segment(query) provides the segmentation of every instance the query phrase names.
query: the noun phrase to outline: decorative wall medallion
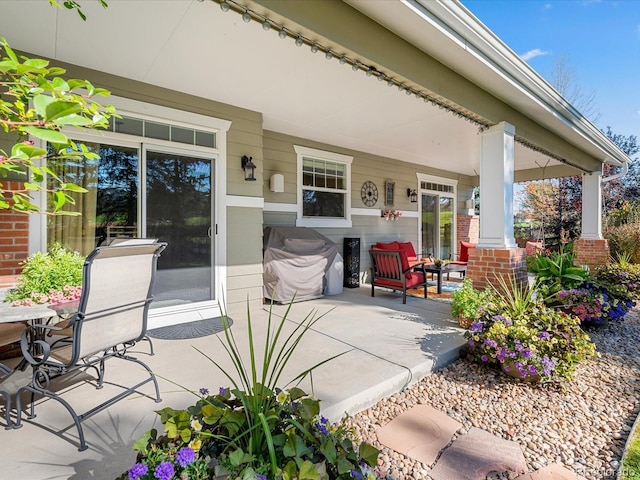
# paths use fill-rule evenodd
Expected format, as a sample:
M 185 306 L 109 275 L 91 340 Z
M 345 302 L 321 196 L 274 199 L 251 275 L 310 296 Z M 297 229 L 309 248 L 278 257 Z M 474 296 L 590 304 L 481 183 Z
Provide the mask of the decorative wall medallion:
M 367 206 L 372 206 L 376 204 L 378 199 L 378 190 L 375 184 L 371 181 L 367 181 L 362 185 L 361 192 L 361 196 L 363 203 Z

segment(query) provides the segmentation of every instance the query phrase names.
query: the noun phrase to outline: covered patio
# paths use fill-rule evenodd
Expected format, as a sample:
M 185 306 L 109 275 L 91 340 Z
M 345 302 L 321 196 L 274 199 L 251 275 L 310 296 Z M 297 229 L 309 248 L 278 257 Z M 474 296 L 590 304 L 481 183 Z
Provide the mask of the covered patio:
M 354 414 L 418 381 L 435 370 L 457 359 L 464 339 L 456 321 L 451 319 L 449 303 L 410 296 L 406 305 L 401 304 L 396 294 L 381 294 L 372 299 L 366 285 L 358 289 L 346 290 L 342 295 L 293 304 L 286 323 L 288 332 L 312 311 L 323 317 L 312 331 L 308 332 L 283 377 L 288 380 L 307 368 L 333 355 L 344 354 L 319 368 L 313 375 L 314 395 L 321 400 L 323 414 L 332 420 L 339 420 L 345 413 Z M 149 364 L 158 377 L 163 402 L 157 405 L 149 398 L 134 395 L 87 420 L 84 424 L 89 449 L 83 452 L 77 450 L 77 434 L 66 411 L 56 402 L 40 400 L 37 410 L 39 426 L 26 421 L 20 430 L 2 431 L 4 468 L 20 478 L 110 479 L 127 470 L 136 460 L 131 445 L 146 431 L 162 425 L 154 411 L 167 407 L 184 408 L 195 399 L 185 388 L 196 392 L 203 387 L 213 391 L 229 386 L 226 378 L 195 349 L 211 354 L 231 372 L 231 365 L 218 342 L 224 334 L 218 334 L 186 340 L 153 340 L 156 354 L 148 358 L 146 341 L 138 345 L 139 357 Z M 84 404 L 90 406 L 114 393 L 118 384 L 130 384 L 140 372 L 114 361 L 106 368 L 105 387 L 98 391 L 81 376 L 60 388 L 68 389 L 65 398 L 81 409 Z M 258 344 L 262 345 L 268 312 L 266 307 L 251 312 Z M 246 343 L 247 333 L 246 317 L 234 315 L 231 329 L 241 344 Z M 287 305 L 275 305 L 273 309 L 274 320 L 278 320 L 286 311 Z M 313 391 L 308 380 L 300 386 L 308 392 Z M 152 393 L 144 389 L 140 393 Z

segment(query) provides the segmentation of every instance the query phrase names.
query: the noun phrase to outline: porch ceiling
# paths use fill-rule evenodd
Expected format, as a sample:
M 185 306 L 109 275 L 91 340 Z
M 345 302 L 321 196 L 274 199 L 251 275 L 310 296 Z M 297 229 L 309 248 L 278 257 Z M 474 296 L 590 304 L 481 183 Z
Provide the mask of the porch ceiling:
M 365 152 L 468 175 L 475 175 L 479 170 L 480 135 L 476 126 L 447 112 L 399 91 L 333 60 L 327 61 L 322 53 L 312 54 L 307 46 L 297 47 L 291 38 L 280 39 L 274 30 L 265 32 L 258 22 L 244 23 L 239 15 L 233 12 L 222 13 L 217 3 L 192 0 L 111 0 L 106 11 L 94 1 L 83 2 L 82 7 L 89 20 L 83 22 L 72 12 L 51 7 L 46 1 L 3 0 L 0 6 L 0 32 L 14 49 L 82 66 L 260 112 L 263 116 L 265 129 Z M 534 169 L 548 162 L 548 157 L 516 144 L 516 170 Z

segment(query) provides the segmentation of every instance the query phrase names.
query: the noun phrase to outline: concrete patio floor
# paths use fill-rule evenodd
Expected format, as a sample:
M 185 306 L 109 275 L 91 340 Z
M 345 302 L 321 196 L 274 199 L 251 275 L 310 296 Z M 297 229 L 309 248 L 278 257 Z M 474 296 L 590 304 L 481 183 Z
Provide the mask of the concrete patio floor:
M 322 401 L 323 414 L 335 422 L 346 413 L 353 414 L 374 404 L 380 399 L 398 391 L 457 358 L 459 349 L 464 343 L 463 332 L 451 318 L 449 303 L 409 296 L 404 306 L 400 295 L 378 291 L 375 298 L 370 297 L 370 287 L 365 285 L 357 289 L 344 289 L 344 294 L 293 304 L 287 318 L 285 331 L 289 332 L 312 311 L 324 315 L 305 337 L 282 376 L 281 387 L 305 369 L 333 355 L 344 354 L 315 370 L 311 381 L 306 379 L 300 386 Z M 83 422 L 89 450 L 77 452 L 77 432 L 66 410 L 55 401 L 39 401 L 36 409 L 38 425 L 26 421 L 20 430 L 0 431 L 3 448 L 3 472 L 11 472 L 12 477 L 29 480 L 60 479 L 112 479 L 129 468 L 136 458 L 131 446 L 145 431 L 162 426 L 154 411 L 165 407 L 184 408 L 195 401 L 195 397 L 184 389 L 197 390 L 203 386 L 213 391 L 230 383 L 196 348 L 214 359 L 231 373 L 231 363 L 220 342 L 222 334 L 188 340 L 153 340 L 156 356 L 147 356 L 148 346 L 144 341 L 137 345 L 138 357 L 149 364 L 159 378 L 162 402 L 158 404 L 142 395 L 134 395 Z M 114 359 L 106 364 L 106 385 L 101 391 L 81 380 L 68 385 L 64 398 L 81 413 L 117 392 L 116 384 L 132 384 L 143 378 L 143 371 L 137 366 Z M 251 313 L 257 345 L 263 345 L 269 305 Z M 232 331 L 239 343 L 246 345 L 247 333 L 246 318 L 233 317 Z M 272 318 L 279 320 L 285 313 L 287 305 L 274 305 Z M 142 393 L 152 394 L 151 384 L 141 388 Z

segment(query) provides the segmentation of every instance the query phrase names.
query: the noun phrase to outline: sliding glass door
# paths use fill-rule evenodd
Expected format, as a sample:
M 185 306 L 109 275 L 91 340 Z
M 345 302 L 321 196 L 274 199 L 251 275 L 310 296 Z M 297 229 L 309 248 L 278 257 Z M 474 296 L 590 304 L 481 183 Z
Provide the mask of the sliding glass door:
M 50 216 L 47 220 L 47 244 L 60 243 L 86 256 L 97 246 L 108 244 L 115 237 L 138 237 L 153 238 L 169 243 L 158 263 L 158 273 L 153 293 L 155 298 L 152 308 L 210 300 L 214 299 L 213 238 L 213 159 L 203 154 L 167 148 L 148 148 L 144 146 L 126 146 L 83 142 L 101 158 L 95 160 L 71 159 L 51 160 L 48 165 L 64 182 L 72 182 L 87 189 L 87 193 L 73 193 L 75 204 L 72 209 L 82 214 L 77 216 Z

